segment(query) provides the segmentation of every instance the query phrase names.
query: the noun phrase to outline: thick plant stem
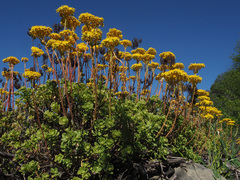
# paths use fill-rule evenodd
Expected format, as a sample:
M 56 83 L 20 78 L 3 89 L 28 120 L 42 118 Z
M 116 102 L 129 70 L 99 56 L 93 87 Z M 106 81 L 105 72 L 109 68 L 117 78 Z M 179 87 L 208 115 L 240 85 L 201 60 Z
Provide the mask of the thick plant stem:
M 66 113 L 65 108 L 63 102 L 63 98 L 60 86 L 60 83 L 58 78 L 57 73 L 55 70 L 54 65 L 54 63 L 50 56 L 49 52 L 46 46 L 45 47 L 46 51 L 48 55 L 49 59 L 53 66 L 53 81 L 54 79 L 54 73 L 56 76 L 57 83 L 58 85 L 59 93 L 61 101 L 61 105 L 63 110 L 63 115 L 66 116 Z
M 170 113 L 171 105 L 172 104 L 170 104 L 167 115 L 166 116 L 162 126 L 158 133 L 157 133 L 156 137 L 157 139 L 163 130 L 168 117 Z
M 110 51 L 110 58 L 109 65 L 110 63 L 109 67 L 110 65 L 109 69 L 110 83 L 109 98 L 109 116 L 111 120 L 111 101 L 112 87 L 112 51 Z
M 37 116 L 38 122 L 38 124 L 41 130 L 42 134 L 45 144 L 46 150 L 49 151 L 48 148 L 46 138 L 45 138 L 43 130 L 41 124 L 38 112 L 38 108 L 36 104 L 36 101 L 34 91 L 33 93 L 33 98 L 34 102 L 35 110 Z

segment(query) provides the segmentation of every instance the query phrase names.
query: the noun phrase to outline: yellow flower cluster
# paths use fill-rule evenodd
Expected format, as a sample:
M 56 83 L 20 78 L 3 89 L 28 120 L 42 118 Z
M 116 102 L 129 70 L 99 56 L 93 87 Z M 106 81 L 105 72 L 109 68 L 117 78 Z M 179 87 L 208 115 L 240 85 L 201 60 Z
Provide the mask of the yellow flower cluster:
M 154 48 L 150 47 L 146 52 L 148 54 L 154 55 L 154 57 L 157 53 L 157 52 Z
M 161 76 L 164 77 L 164 78 L 167 82 L 176 84 L 180 82 L 181 81 L 186 82 L 188 80 L 188 76 L 186 72 L 182 70 L 178 69 L 173 69 L 175 70 L 172 70 L 165 72 L 162 73 Z
M 217 115 L 221 114 L 221 110 L 220 112 L 216 107 L 208 106 L 205 108 L 205 112 L 206 112 L 213 115 Z
M 29 32 L 30 33 L 32 37 L 42 39 L 50 35 L 52 31 L 53 30 L 49 27 L 45 26 L 35 26 L 31 27 L 31 28 Z
M 122 39 L 123 38 L 122 31 L 118 30 L 115 28 L 111 29 L 109 29 L 109 32 L 107 34 L 107 38 L 112 37 L 119 37 L 117 38 Z
M 0 95 L 4 94 L 8 94 L 9 93 L 5 90 L 1 88 L 0 89 Z
M 164 60 L 175 59 L 176 58 L 174 54 L 172 52 L 168 51 L 168 52 L 159 53 L 161 54 L 159 56 Z
M 126 91 L 123 92 L 119 91 L 114 94 L 119 97 L 123 94 L 124 95 L 128 95 L 130 93 Z
M 160 67 L 158 67 L 159 70 L 163 72 L 165 72 L 168 68 L 168 66 L 163 64 L 161 64 Z
M 194 85 L 195 85 L 201 82 L 202 80 L 202 78 L 200 76 L 196 75 L 189 75 L 188 78 L 188 82 Z
M 25 57 L 21 58 L 21 61 L 26 63 L 27 61 L 28 63 L 29 59 Z
M 8 57 L 4 59 L 3 60 L 4 63 L 9 63 L 10 67 L 11 66 L 13 65 L 13 66 L 21 62 L 15 57 L 11 56 L 9 57 Z
M 132 57 L 131 53 L 127 52 L 124 52 L 120 51 L 119 50 L 118 55 L 120 59 L 124 59 L 124 57 L 126 61 L 130 61 L 132 58 Z
M 173 64 L 170 68 L 168 65 L 168 69 L 184 69 L 184 64 L 182 63 L 177 63 Z
M 128 67 L 119 66 L 119 71 L 122 72 L 128 70 Z
M 12 75 L 12 71 L 2 71 L 2 76 L 6 78 L 7 80 L 10 79 L 11 75 Z M 13 74 L 16 75 L 19 73 L 17 71 L 13 71 Z
M 64 31 L 59 32 L 59 35 L 64 38 L 64 40 L 71 42 L 71 44 L 75 44 L 75 41 L 78 40 L 79 40 L 79 38 L 75 32 L 68 29 L 66 30 L 62 30 Z
M 235 125 L 235 121 L 230 119 L 231 118 L 224 118 L 224 119 L 219 121 L 219 123 L 221 123 L 226 122 L 228 126 L 234 126 Z
M 68 41 L 63 40 L 62 42 L 62 40 L 58 40 L 50 39 L 47 43 L 47 47 L 52 47 L 54 51 L 55 49 L 62 53 L 66 51 L 70 48 L 71 48 L 71 43 Z
M 156 57 L 155 56 L 155 55 L 145 53 L 143 56 L 143 61 L 146 65 L 147 64 Z
M 135 80 L 136 78 L 136 76 L 130 76 L 129 79 Z
M 209 92 L 205 91 L 205 90 L 200 89 L 198 90 L 197 91 L 196 95 L 203 96 L 209 96 Z
M 140 63 L 135 63 L 137 64 L 133 64 L 131 67 L 132 70 L 136 72 L 144 66 Z
M 139 61 L 143 60 L 143 55 L 139 53 L 134 53 L 133 55 L 132 53 L 132 58 L 136 60 L 137 62 L 141 62 Z
M 106 39 L 102 40 L 101 44 L 103 47 L 110 48 L 111 50 L 115 49 L 113 48 L 117 46 L 120 44 L 120 41 L 118 37 L 107 37 Z
M 123 81 L 127 81 L 131 80 L 124 75 L 122 75 L 121 77 L 120 75 L 120 80 Z
M 44 51 L 37 47 L 33 46 L 31 48 L 32 53 L 31 56 L 38 57 L 42 56 L 44 53 Z
M 40 67 L 43 69 L 47 69 L 48 67 L 48 65 L 46 64 L 44 64 Z
M 206 96 L 198 96 L 199 101 L 208 100 L 210 100 L 210 97 Z
M 60 40 L 61 38 L 61 36 L 57 33 L 51 33 L 49 36 L 50 38 L 56 40 Z
M 84 30 L 82 30 L 82 35 L 81 37 L 82 41 L 89 42 L 94 45 L 99 43 L 102 38 L 102 31 L 98 28 L 95 29 L 93 28 L 86 29 L 84 28 L 85 24 L 83 27 Z
M 60 14 L 58 15 L 63 18 L 65 18 L 69 16 L 74 15 L 75 9 L 75 8 L 70 7 L 66 5 L 63 5 L 57 9 L 56 12 Z
M 164 79 L 164 76 L 162 74 L 164 73 L 160 73 L 154 78 L 159 81 Z
M 212 106 L 213 104 L 213 102 L 209 100 L 202 100 L 204 101 L 200 101 L 200 105 L 205 106 Z
M 86 24 L 84 25 L 90 26 L 94 28 L 96 28 L 100 26 L 102 26 L 103 27 L 104 25 L 103 21 L 105 20 L 101 17 L 96 17 L 98 16 L 93 15 L 90 13 L 83 13 L 81 14 L 80 15 L 78 19 L 81 21 L 79 22 Z
M 86 86 L 90 87 L 94 84 L 91 82 L 87 83 L 86 82 Z
M 23 77 L 26 78 L 31 79 L 29 80 L 34 80 L 39 78 L 41 75 L 40 73 L 33 71 L 27 70 L 25 71 L 27 72 L 23 73 Z
M 49 67 L 44 71 L 47 73 L 49 73 L 53 71 L 54 70 L 50 67 Z
M 201 118 L 202 117 L 206 119 L 214 119 L 214 116 L 208 113 L 206 114 L 201 114 Z
M 98 69 L 102 70 L 106 68 L 107 67 L 109 66 L 105 64 L 106 65 L 102 64 L 98 64 L 97 67 Z
M 199 64 L 193 63 L 191 63 L 188 68 L 189 70 L 193 70 L 194 74 L 198 73 L 198 72 L 200 69 L 205 67 L 206 66 L 202 63 L 197 63 Z
M 132 54 L 139 54 L 144 55 L 146 51 L 144 48 L 139 48 L 141 47 L 138 48 L 131 51 Z
M 146 90 L 142 90 L 141 95 L 145 96 L 146 95 L 150 92 L 148 89 L 144 89 Z
M 132 46 L 132 42 L 129 40 L 125 40 L 125 39 L 119 42 L 121 43 L 119 44 L 124 45 L 122 46 L 126 49 L 128 47 Z
M 240 138 L 239 137 L 236 141 L 238 142 L 236 144 L 240 145 Z M 239 154 L 240 156 L 240 153 Z
M 77 26 L 78 27 L 79 27 L 81 23 L 80 22 L 80 21 L 73 16 L 69 16 L 65 18 L 62 18 L 61 22 L 60 22 L 63 27 L 66 25 L 66 28 L 68 28 L 72 30 L 75 30 Z
M 152 63 L 148 64 L 148 68 L 149 67 L 153 69 L 156 69 L 159 65 L 159 63 L 155 62 L 150 62 Z
M 89 51 L 87 50 L 89 49 L 85 43 L 80 43 L 77 45 L 77 49 L 81 52 Z

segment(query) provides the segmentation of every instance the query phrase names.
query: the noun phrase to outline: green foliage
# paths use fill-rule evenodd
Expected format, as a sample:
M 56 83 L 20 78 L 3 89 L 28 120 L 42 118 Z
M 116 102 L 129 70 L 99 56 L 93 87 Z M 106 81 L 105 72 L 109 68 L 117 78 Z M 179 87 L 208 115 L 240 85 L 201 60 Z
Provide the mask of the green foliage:
M 110 119 L 108 109 L 109 98 L 106 87 L 100 85 L 97 94 L 98 98 L 97 105 L 98 109 L 95 121 L 92 116 L 94 109 L 95 97 L 91 88 L 87 88 L 85 84 L 79 83 L 68 84 L 69 95 L 71 94 L 71 100 L 72 113 L 63 114 L 59 92 L 55 81 L 48 80 L 45 84 L 35 89 L 21 87 L 16 94 L 18 98 L 16 101 L 17 111 L 17 115 L 11 112 L 1 117 L 1 126 L 3 130 L 1 134 L 0 141 L 1 146 L 8 152 L 14 154 L 13 165 L 5 164 L 3 167 L 5 172 L 12 173 L 16 168 L 19 169 L 18 175 L 36 179 L 61 178 L 63 175 L 73 179 L 88 179 L 93 176 L 106 177 L 110 177 L 114 169 L 114 160 L 124 164 L 127 161 L 133 161 L 137 158 L 163 159 L 169 154 L 169 147 L 174 147 L 180 150 L 183 156 L 190 158 L 194 157 L 194 153 L 190 150 L 191 146 L 185 146 L 186 142 L 190 140 L 188 136 L 192 136 L 196 130 L 187 128 L 184 133 L 179 134 L 173 139 L 164 137 L 171 127 L 175 115 L 172 115 L 168 118 L 166 126 L 161 136 L 156 137 L 157 133 L 162 126 L 166 116 L 161 113 L 162 102 L 154 96 L 147 101 L 142 99 L 136 103 L 133 96 L 131 100 L 112 97 L 112 115 Z M 60 89 L 63 95 L 63 103 L 64 107 L 68 107 L 67 95 L 63 88 Z M 179 116 L 177 123 L 177 128 L 182 125 L 183 117 Z M 173 151 L 172 154 L 180 154 Z
M 240 116 L 240 93 L 239 89 L 240 85 L 240 71 L 236 69 L 232 69 L 218 76 L 214 83 L 211 87 L 210 96 L 216 107 L 222 111 L 225 117 L 230 117 L 238 122 L 239 122 Z

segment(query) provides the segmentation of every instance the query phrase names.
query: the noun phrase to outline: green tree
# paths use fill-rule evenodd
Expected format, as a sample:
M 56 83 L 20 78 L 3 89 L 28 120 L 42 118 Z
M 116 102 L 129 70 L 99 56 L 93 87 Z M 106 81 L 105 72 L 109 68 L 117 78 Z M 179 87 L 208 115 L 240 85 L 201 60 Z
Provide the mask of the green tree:
M 240 122 L 240 90 L 239 92 L 240 83 L 240 42 L 238 42 L 235 48 L 235 52 L 231 57 L 232 61 L 233 59 L 233 64 L 231 68 L 227 71 L 219 75 L 218 76 L 215 81 L 212 85 L 210 89 L 210 95 L 211 99 L 214 103 L 214 106 L 221 110 L 223 113 L 224 117 L 229 117 L 233 119 L 238 123 Z

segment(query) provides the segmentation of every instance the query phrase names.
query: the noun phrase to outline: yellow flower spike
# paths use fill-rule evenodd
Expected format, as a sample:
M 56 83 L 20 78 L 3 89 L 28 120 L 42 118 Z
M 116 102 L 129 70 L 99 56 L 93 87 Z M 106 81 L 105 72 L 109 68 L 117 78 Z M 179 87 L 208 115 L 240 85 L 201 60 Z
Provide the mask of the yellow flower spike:
M 19 63 L 21 62 L 15 57 L 11 56 L 9 57 L 8 57 L 4 59 L 3 60 L 4 63 L 9 63 L 10 66 L 14 66 Z
M 119 42 L 121 43 L 119 44 L 124 45 L 122 46 L 126 49 L 128 47 L 132 46 L 132 42 L 129 40 L 125 40 L 125 39 Z
M 31 56 L 38 57 L 42 56 L 44 53 L 44 51 L 37 47 L 33 46 L 31 48 L 32 53 Z
M 75 9 L 75 8 L 70 7 L 66 5 L 63 5 L 57 9 L 56 12 L 60 14 L 58 15 L 63 18 L 67 18 L 66 17 L 74 15 Z
M 188 68 L 189 70 L 193 70 L 194 74 L 197 74 L 200 69 L 205 67 L 206 66 L 202 63 L 195 64 L 197 63 L 191 63 Z

